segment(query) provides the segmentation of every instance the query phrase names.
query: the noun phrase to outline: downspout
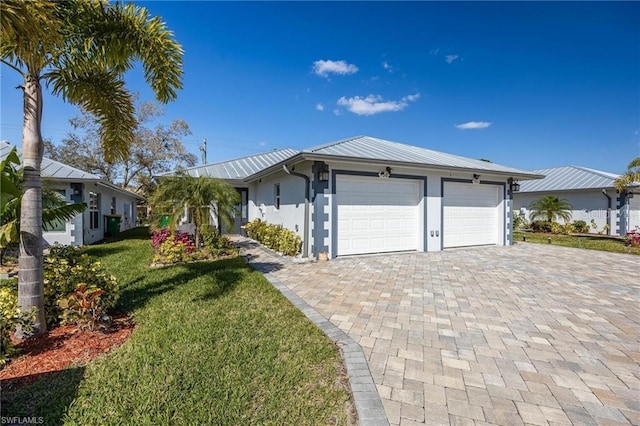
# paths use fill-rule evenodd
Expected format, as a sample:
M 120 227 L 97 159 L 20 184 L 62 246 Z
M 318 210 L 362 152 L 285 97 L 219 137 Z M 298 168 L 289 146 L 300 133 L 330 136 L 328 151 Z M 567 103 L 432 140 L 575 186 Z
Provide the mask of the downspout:
M 283 169 L 285 173 L 301 178 L 305 180 L 305 198 L 304 221 L 304 229 L 303 250 L 302 257 L 307 259 L 308 255 L 308 249 L 309 227 L 309 209 L 310 187 L 310 178 L 303 174 L 295 172 L 287 167 L 286 164 L 283 164 Z
M 602 189 L 602 194 L 608 199 L 607 210 L 607 215 L 606 222 L 609 227 L 607 231 L 607 235 L 611 235 L 611 227 L 610 220 L 611 212 L 612 198 L 607 194 L 606 189 Z

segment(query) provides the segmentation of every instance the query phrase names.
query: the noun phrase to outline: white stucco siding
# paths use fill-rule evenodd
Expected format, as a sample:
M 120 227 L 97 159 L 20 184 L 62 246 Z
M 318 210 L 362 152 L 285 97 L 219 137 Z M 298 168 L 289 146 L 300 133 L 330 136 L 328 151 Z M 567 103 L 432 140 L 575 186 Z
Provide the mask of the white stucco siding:
M 76 229 L 81 230 L 82 228 L 82 218 L 80 214 L 75 217 L 64 224 L 64 230 L 61 229 L 43 232 L 43 238 L 46 246 L 50 246 L 55 244 L 68 245 L 81 245 L 81 231 L 76 239 Z M 57 191 L 64 191 L 65 201 L 68 203 L 72 203 L 71 197 L 72 191 L 69 184 L 53 182 L 55 183 L 48 183 L 49 187 Z
M 135 227 L 137 210 L 136 209 L 136 199 L 122 192 L 97 184 L 94 182 L 85 183 L 83 193 L 85 203 L 89 204 L 90 191 L 99 195 L 99 203 L 98 227 L 94 229 L 90 229 L 90 211 L 89 207 L 83 214 L 84 230 L 84 236 L 83 240 L 85 245 L 94 243 L 103 239 L 105 235 L 105 215 L 111 214 L 117 214 L 122 215 L 120 226 L 121 231 Z M 112 213 L 112 200 L 115 196 L 115 211 Z
M 633 197 L 628 199 L 629 213 L 629 220 L 628 225 L 629 225 L 628 229 L 633 230 L 637 228 L 640 229 L 640 190 L 639 193 L 635 193 Z
M 287 174 L 283 171 L 279 171 L 262 179 L 249 186 L 249 221 L 258 218 L 271 224 L 278 224 L 293 231 L 303 238 L 304 231 L 305 185 L 303 178 Z M 296 172 L 310 176 L 311 169 L 310 164 L 296 165 Z M 280 185 L 280 207 L 276 208 L 276 185 Z M 309 213 L 311 216 L 311 207 Z
M 516 212 L 521 211 L 525 213 L 527 220 L 530 220 L 530 211 L 529 204 L 545 195 L 558 195 L 561 199 L 565 199 L 574 207 L 570 212 L 572 216 L 570 222 L 578 220 L 585 221 L 590 227 L 593 220 L 597 227 L 597 230 L 590 229 L 590 232 L 596 233 L 602 231 L 607 221 L 607 210 L 608 202 L 607 198 L 603 195 L 602 190 L 589 190 L 585 191 L 580 191 L 545 193 L 514 193 L 514 209 Z M 618 195 L 612 189 L 606 192 L 611 198 L 611 206 L 612 208 L 609 223 L 612 233 L 615 233 L 616 207 L 616 199 Z M 558 223 L 564 223 L 563 219 L 559 219 Z

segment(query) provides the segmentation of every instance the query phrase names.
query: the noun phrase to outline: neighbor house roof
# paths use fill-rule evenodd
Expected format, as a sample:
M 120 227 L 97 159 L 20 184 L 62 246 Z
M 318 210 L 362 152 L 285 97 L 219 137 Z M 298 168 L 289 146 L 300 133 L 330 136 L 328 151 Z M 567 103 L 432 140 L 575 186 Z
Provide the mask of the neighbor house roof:
M 141 200 L 145 198 L 131 191 L 126 190 L 103 179 L 99 176 L 48 158 L 43 157 L 41 165 L 41 178 L 58 181 L 79 181 L 84 180 L 95 181 L 100 184 L 120 192 L 124 193 Z M 6 141 L 0 141 L 0 161 L 5 159 L 14 147 Z M 21 149 L 17 148 L 17 153 L 22 163 L 23 154 Z
M 619 175 L 578 166 L 566 166 L 534 170 L 532 172 L 538 174 L 545 175 L 544 179 L 532 181 L 525 181 L 521 183 L 520 192 L 540 192 L 595 189 L 614 188 L 614 181 Z
M 249 176 L 259 172 L 285 160 L 299 153 L 299 151 L 292 149 L 280 149 L 260 154 L 248 156 L 223 162 L 202 165 L 184 169 L 184 172 L 193 177 L 209 177 L 230 180 L 241 180 Z M 159 176 L 176 174 L 174 172 L 159 174 Z

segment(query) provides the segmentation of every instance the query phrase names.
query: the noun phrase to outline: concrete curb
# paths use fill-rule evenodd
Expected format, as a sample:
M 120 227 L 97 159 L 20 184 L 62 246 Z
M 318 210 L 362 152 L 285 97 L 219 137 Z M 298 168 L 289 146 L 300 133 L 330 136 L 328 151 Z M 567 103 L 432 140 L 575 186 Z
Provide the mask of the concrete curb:
M 363 426 L 389 426 L 384 408 L 361 347 L 345 333 L 316 311 L 301 298 L 273 276 L 270 271 L 258 262 L 249 257 L 247 262 L 264 275 L 268 281 L 308 318 L 322 330 L 331 339 L 336 343 L 341 350 L 346 366 L 355 406 L 358 416 L 359 424 Z

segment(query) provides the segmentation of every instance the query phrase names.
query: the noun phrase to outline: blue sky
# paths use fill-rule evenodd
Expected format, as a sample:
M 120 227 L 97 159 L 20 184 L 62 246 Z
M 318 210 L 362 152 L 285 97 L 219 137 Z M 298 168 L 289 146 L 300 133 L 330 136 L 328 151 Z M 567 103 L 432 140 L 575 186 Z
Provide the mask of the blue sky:
M 574 164 L 619 173 L 640 153 L 640 2 L 544 2 L 532 3 L 510 2 L 408 2 L 327 2 L 239 3 L 158 1 L 136 2 L 162 17 L 184 48 L 184 87 L 176 101 L 166 106 L 165 121 L 182 117 L 194 132 L 184 143 L 196 155 L 203 136 L 208 138 L 208 162 L 219 161 L 278 148 L 302 148 L 363 134 L 526 169 Z M 19 75 L 2 65 L 1 138 L 20 143 L 22 121 Z M 77 114 L 77 109 L 47 95 L 45 100 L 43 135 L 58 143 L 71 128 L 67 120 Z M 143 100 L 153 97 L 138 70 L 127 74 L 128 88 L 140 92 Z

